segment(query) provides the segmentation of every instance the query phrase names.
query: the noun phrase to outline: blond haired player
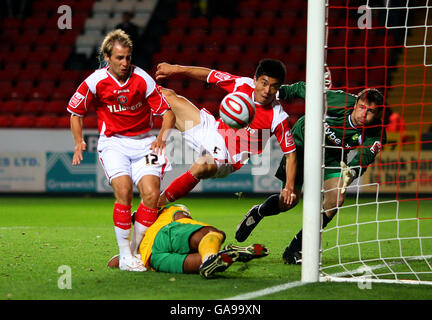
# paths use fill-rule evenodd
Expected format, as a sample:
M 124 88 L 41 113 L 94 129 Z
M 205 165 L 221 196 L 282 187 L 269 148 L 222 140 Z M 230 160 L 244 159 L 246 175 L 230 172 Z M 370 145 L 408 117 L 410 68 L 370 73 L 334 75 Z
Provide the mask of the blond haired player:
M 115 200 L 113 212 L 114 227 L 120 253 L 120 269 L 130 271 L 146 271 L 137 254 L 137 249 L 147 229 L 157 218 L 157 206 L 160 190 L 160 180 L 171 167 L 164 153 L 168 130 L 174 126 L 175 117 L 163 95 L 157 88 L 154 80 L 143 70 L 131 64 L 131 57 L 133 45 L 128 35 L 123 30 L 116 30 L 107 34 L 100 48 L 107 66 L 97 70 L 84 80 L 70 100 L 67 109 L 71 114 L 71 129 L 75 143 L 72 165 L 80 165 L 86 146 L 82 134 L 83 118 L 90 109 L 95 109 L 98 119 L 99 140 L 98 145 L 98 156 L 107 178 L 114 191 Z M 136 219 L 131 245 L 128 241 L 131 228 L 131 208 L 133 196 L 133 185 L 137 186 L 142 199 L 136 214 Z M 152 126 L 152 118 L 155 114 L 163 117 L 162 126 L 157 138 L 149 133 Z
M 210 278 L 214 273 L 223 271 L 236 261 L 245 262 L 268 255 L 268 251 L 266 247 L 260 244 L 255 244 L 245 247 L 241 247 L 228 244 L 221 250 L 221 246 L 225 239 L 225 233 L 210 225 L 192 219 L 188 208 L 179 204 L 172 204 L 161 209 L 158 218 L 147 231 L 139 247 L 139 251 L 143 264 L 148 268 L 153 267 L 156 271 L 174 273 L 198 273 L 205 278 Z M 114 256 L 108 263 L 108 267 L 118 267 L 118 256 Z

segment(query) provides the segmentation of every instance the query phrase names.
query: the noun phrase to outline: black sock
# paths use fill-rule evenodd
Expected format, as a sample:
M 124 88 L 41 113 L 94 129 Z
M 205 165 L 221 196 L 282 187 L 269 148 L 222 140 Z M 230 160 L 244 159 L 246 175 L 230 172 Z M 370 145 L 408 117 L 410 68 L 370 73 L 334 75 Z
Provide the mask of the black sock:
M 267 198 L 264 203 L 260 205 L 259 210 L 259 214 L 264 217 L 266 216 L 270 216 L 279 214 L 281 211 L 279 208 L 279 194 L 274 194 Z
M 333 218 L 329 218 L 324 212 L 323 216 L 322 229 L 324 229 L 327 225 L 332 219 Z
M 293 251 L 301 251 L 302 245 L 302 229 L 301 229 L 291 242 L 289 246 L 290 250 Z M 332 219 L 330 218 L 325 214 L 323 214 L 323 219 L 322 226 L 323 230 Z

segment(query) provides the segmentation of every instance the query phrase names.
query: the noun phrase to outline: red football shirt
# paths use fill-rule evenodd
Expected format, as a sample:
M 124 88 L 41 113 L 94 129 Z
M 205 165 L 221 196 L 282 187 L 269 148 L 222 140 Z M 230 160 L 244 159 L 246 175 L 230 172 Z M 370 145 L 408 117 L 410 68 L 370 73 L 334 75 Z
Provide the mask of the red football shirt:
M 287 113 L 283 110 L 282 106 L 276 98 L 269 105 L 263 105 L 255 101 L 254 96 L 254 90 L 255 86 L 252 78 L 235 76 L 228 73 L 215 70 L 213 70 L 208 74 L 207 83 L 213 83 L 230 93 L 233 92 L 242 92 L 248 94 L 255 103 L 256 109 L 256 114 L 254 119 L 250 125 L 244 128 L 236 130 L 231 128 L 222 121 L 222 119 L 218 119 L 219 125 L 218 129 L 220 134 L 225 138 L 225 142 L 231 155 L 236 162 L 245 159 L 245 154 L 261 154 L 267 142 L 273 134 L 275 135 L 280 145 L 282 152 L 285 154 L 295 151 L 296 147 L 294 139 L 292 135 Z
M 67 109 L 71 113 L 80 116 L 84 116 L 90 108 L 94 108 L 98 118 L 98 127 L 100 135 L 110 136 L 114 135 L 135 136 L 149 131 L 152 127 L 152 119 L 153 115 L 163 115 L 170 107 L 160 91 L 156 86 L 155 82 L 145 71 L 140 68 L 135 66 L 131 66 L 131 73 L 126 82 L 122 84 L 112 75 L 108 71 L 108 67 L 97 70 L 84 80 L 70 100 Z

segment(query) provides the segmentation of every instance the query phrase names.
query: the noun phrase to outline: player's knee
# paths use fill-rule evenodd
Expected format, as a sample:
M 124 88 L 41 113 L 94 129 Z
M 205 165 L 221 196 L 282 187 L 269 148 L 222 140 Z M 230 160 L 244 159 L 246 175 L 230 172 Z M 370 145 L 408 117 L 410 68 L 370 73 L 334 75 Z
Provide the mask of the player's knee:
M 222 244 L 225 240 L 226 238 L 226 235 L 224 231 L 220 230 L 219 230 L 215 228 L 214 232 L 215 232 L 219 233 L 222 237 L 222 242 L 221 240 Z
M 133 197 L 132 189 L 127 186 L 120 186 L 122 187 L 118 187 L 115 194 L 116 197 L 118 202 L 125 204 L 127 203 L 128 204 L 132 203 Z
M 160 195 L 160 193 L 158 189 L 152 189 L 148 188 L 150 189 L 144 190 L 143 194 L 141 194 L 142 200 L 143 198 L 143 203 L 148 205 L 149 206 L 153 206 L 155 202 L 156 203 L 158 202 Z

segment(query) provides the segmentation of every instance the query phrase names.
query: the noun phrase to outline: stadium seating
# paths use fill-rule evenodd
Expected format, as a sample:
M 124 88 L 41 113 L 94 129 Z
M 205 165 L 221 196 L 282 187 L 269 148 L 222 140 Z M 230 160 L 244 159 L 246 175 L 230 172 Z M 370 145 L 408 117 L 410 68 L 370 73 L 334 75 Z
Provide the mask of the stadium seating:
M 89 58 L 94 59 L 95 52 L 104 34 L 121 22 L 122 12 L 133 9 L 135 15 L 132 21 L 140 27 L 141 31 L 145 29 L 159 0 L 82 0 L 66 1 L 73 9 L 73 28 L 69 30 L 58 30 L 57 2 L 49 0 L 31 1 L 31 14 L 23 19 L 5 18 L 2 23 L 2 28 L 9 31 L 0 33 L 1 41 L 0 47 L 0 127 L 23 126 L 66 128 L 70 126 L 69 116 L 65 110 L 67 102 L 80 82 L 93 71 L 87 63 Z M 154 75 L 156 64 L 163 61 L 199 65 L 231 72 L 239 75 L 252 76 L 258 61 L 264 57 L 279 58 L 287 64 L 287 82 L 304 80 L 306 49 L 306 2 L 299 0 L 286 1 L 282 0 L 243 0 L 234 2 L 228 14 L 197 15 L 189 0 L 175 1 L 176 16 L 160 23 L 167 23 L 159 29 L 166 30 L 150 60 L 150 74 Z M 344 86 L 346 71 L 337 67 L 345 67 L 347 60 L 351 67 L 355 67 L 355 60 L 359 66 L 379 67 L 392 53 L 381 48 L 395 41 L 388 35 L 363 37 L 355 28 L 347 30 L 336 28 L 344 25 L 343 17 L 345 12 L 341 9 L 339 13 L 333 11 L 329 17 L 329 24 L 335 28 L 329 30 L 328 40 L 331 48 L 340 47 L 328 51 L 328 60 L 334 84 Z M 196 81 L 180 78 L 163 84 L 182 92 L 215 113 L 223 92 L 211 93 L 215 90 L 197 89 Z M 365 74 L 356 69 L 349 69 L 352 83 L 365 86 Z M 360 49 L 372 45 L 376 48 L 362 53 L 344 50 L 347 45 L 357 45 Z M 373 78 L 382 76 L 379 68 L 368 71 L 368 82 L 373 84 Z M 89 116 L 86 125 L 95 128 L 97 124 L 94 115 Z M 302 112 L 301 107 L 290 107 L 290 116 L 294 112 Z

